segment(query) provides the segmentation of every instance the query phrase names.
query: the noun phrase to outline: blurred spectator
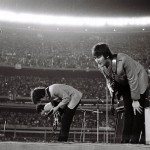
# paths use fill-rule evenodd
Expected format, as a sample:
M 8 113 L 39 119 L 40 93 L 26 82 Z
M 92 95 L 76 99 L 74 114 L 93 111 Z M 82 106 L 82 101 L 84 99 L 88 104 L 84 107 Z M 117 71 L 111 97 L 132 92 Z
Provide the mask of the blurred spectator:
M 8 65 L 15 66 L 17 63 L 17 66 L 39 67 L 58 68 L 65 68 L 88 69 L 96 69 L 96 65 L 94 61 L 91 56 L 90 49 L 95 43 L 102 42 L 109 43 L 107 44 L 112 45 L 111 49 L 113 49 L 114 53 L 121 52 L 125 53 L 137 60 L 144 65 L 149 61 L 148 59 L 150 43 L 149 42 L 149 32 L 143 32 L 111 33 L 85 33 L 75 32 L 71 33 L 65 32 L 57 32 L 47 31 L 49 32 L 35 30 L 31 30 L 9 29 L 6 28 L 1 35 L 0 38 L 1 43 L 0 48 L 0 65 Z M 130 51 L 127 50 L 130 49 Z
M 63 78 L 58 77 L 53 78 L 33 76 L 6 76 L 0 75 L 0 96 L 8 96 L 12 99 L 14 99 L 17 97 L 30 97 L 30 90 L 36 87 L 41 86 L 47 87 L 49 85 L 56 83 L 66 84 L 74 87 L 79 90 L 83 93 L 83 99 L 96 98 L 97 94 L 98 96 L 99 97 L 104 98 L 105 96 L 105 81 L 99 78 Z M 99 82 L 99 84 L 96 83 Z M 12 92 L 9 92 L 10 91 Z

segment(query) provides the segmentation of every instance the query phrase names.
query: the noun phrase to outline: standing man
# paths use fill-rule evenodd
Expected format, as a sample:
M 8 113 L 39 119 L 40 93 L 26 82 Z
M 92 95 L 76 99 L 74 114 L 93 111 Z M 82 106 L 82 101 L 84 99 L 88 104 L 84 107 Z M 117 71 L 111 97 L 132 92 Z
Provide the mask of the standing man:
M 113 90 L 112 85 L 117 86 L 119 92 L 123 98 L 125 111 L 124 114 L 125 114 L 124 121 L 124 126 L 122 136 L 122 143 L 145 143 L 145 136 L 144 115 L 144 105 L 146 97 L 146 93 L 148 85 L 148 76 L 143 66 L 129 56 L 123 53 L 119 53 L 116 55 L 111 52 L 107 44 L 99 43 L 95 45 L 94 45 L 92 49 L 92 53 L 93 57 L 94 57 L 99 69 L 106 79 L 106 82 L 111 95 L 112 96 L 114 91 Z M 113 71 L 113 64 L 112 59 L 113 61 L 114 56 L 116 56 L 116 73 L 114 76 Z
M 82 93 L 76 89 L 68 85 L 62 84 L 53 84 L 46 88 L 44 87 L 39 87 L 34 89 L 31 93 L 31 98 L 33 103 L 35 104 L 40 103 L 42 98 L 47 97 L 49 98 L 54 107 L 53 108 L 53 114 L 57 113 L 58 111 L 63 110 L 63 112 L 61 122 L 61 127 L 60 134 L 58 140 L 59 141 L 66 142 L 68 139 L 70 128 L 71 122 L 72 124 L 73 117 L 80 102 L 82 97 Z

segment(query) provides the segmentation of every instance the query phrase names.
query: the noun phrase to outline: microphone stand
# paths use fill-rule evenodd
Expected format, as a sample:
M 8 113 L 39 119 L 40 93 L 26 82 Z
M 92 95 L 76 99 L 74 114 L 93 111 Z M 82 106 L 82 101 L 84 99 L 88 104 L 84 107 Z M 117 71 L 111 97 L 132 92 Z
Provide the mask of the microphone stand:
M 103 101 L 97 97 L 96 96 L 97 102 L 97 112 L 96 110 L 97 116 L 97 142 L 99 142 L 99 113 L 100 115 L 99 108 L 99 100 L 103 105 L 104 103 L 104 101 Z
M 85 132 L 86 122 L 86 118 L 85 120 L 86 112 L 89 111 L 85 109 L 84 111 L 83 109 L 83 118 L 81 131 L 80 138 L 80 142 L 81 142 L 81 138 L 83 134 L 83 140 L 82 141 L 85 142 Z
M 98 102 L 99 98 L 97 98 L 97 144 L 99 141 L 99 103 Z

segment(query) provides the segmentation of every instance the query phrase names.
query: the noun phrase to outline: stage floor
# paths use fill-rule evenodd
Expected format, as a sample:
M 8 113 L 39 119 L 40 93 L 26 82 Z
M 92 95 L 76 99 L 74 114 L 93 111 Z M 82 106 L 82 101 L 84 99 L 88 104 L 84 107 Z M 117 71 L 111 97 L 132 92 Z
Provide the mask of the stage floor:
M 150 145 L 145 145 L 121 144 L 111 144 L 93 143 L 60 143 L 41 143 L 35 142 L 37 143 L 31 142 L 13 142 L 9 141 L 7 142 L 0 142 L 0 150 L 150 150 Z

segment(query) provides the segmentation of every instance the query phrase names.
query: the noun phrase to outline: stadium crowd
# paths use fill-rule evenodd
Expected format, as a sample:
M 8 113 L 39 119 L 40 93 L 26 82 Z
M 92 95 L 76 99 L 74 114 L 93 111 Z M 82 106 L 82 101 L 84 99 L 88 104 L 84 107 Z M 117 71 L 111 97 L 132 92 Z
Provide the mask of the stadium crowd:
M 63 78 L 55 77 L 53 78 L 33 76 L 6 76 L 0 75 L 0 96 L 7 96 L 11 94 L 15 97 L 30 97 L 30 93 L 31 89 L 36 88 L 34 87 L 42 86 L 46 87 L 52 84 L 56 83 L 60 83 L 70 85 L 81 91 L 83 94 L 83 98 L 85 99 L 96 98 L 97 96 L 103 98 L 105 98 L 105 85 L 106 87 L 105 81 L 101 80 L 100 79 L 100 78 L 77 78 L 69 78 L 61 77 Z
M 124 33 L 120 32 L 116 33 L 85 33 L 73 32 L 75 33 L 65 32 L 41 31 L 14 29 L 7 29 L 2 32 L 0 38 L 1 43 L 0 46 L 0 65 L 9 65 L 13 66 L 17 65 L 31 67 L 36 67 L 55 68 L 53 69 L 60 68 L 89 69 L 96 69 L 97 67 L 91 55 L 91 49 L 93 45 L 99 42 L 104 42 L 109 44 L 111 49 L 116 53 L 119 52 L 123 52 L 127 54 L 135 59 L 139 61 L 147 67 L 149 64 L 149 59 L 150 55 L 149 50 L 150 45 L 148 40 L 150 36 L 148 32 L 130 32 Z

